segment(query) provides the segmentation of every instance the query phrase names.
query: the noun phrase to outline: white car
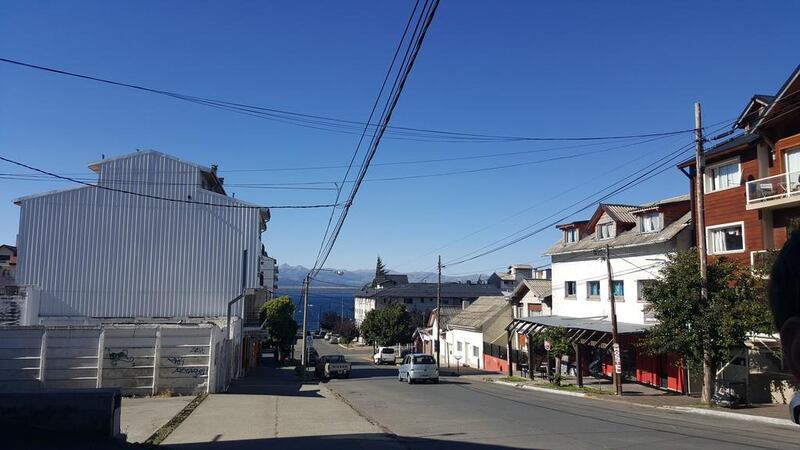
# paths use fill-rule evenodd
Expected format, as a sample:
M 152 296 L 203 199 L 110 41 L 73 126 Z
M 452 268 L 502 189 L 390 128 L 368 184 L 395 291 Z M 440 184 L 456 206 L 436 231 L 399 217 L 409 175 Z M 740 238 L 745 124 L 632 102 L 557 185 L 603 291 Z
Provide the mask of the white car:
M 436 361 L 431 355 L 418 353 L 413 353 L 405 356 L 399 368 L 398 381 L 407 381 L 409 385 L 419 381 L 424 381 L 429 380 L 436 384 L 439 384 L 439 374 Z
M 378 347 L 377 352 L 373 356 L 373 362 L 375 365 L 388 364 L 395 364 L 396 360 L 394 348 L 390 347 Z

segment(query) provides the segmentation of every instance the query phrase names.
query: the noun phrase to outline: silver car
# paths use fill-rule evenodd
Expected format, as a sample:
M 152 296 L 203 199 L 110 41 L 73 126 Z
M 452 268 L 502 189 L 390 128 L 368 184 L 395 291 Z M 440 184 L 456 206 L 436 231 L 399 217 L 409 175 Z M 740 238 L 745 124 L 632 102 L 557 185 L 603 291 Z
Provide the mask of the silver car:
M 410 384 L 420 381 L 430 380 L 434 383 L 438 384 L 439 380 L 439 373 L 435 359 L 431 355 L 419 353 L 412 353 L 404 357 L 399 368 L 398 381 L 406 381 Z

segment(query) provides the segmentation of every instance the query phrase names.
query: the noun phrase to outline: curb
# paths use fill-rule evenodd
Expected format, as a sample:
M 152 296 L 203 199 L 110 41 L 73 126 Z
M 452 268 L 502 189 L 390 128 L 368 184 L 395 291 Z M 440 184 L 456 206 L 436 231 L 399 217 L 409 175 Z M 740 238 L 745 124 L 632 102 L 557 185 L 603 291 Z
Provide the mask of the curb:
M 773 425 L 788 426 L 796 429 L 798 426 L 788 419 L 783 419 L 738 413 L 709 409 L 678 406 L 660 405 L 652 405 L 626 401 L 585 394 L 576 392 L 561 391 L 554 389 L 542 388 L 502 381 L 484 381 L 486 382 L 541 392 L 587 398 L 611 402 L 620 403 L 661 410 L 711 416 Z
M 556 394 L 557 395 L 562 395 L 586 398 L 587 394 L 580 392 L 576 392 L 564 391 L 556 389 L 544 388 L 502 381 L 492 381 L 489 383 L 499 384 L 529 390 L 540 392 Z

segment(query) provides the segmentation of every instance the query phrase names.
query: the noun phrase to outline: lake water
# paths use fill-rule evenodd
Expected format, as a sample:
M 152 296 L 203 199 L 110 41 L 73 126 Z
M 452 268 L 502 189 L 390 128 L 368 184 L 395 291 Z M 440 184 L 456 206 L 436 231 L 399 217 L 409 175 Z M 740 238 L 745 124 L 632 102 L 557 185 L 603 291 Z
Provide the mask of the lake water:
M 332 288 L 333 289 L 325 288 L 316 289 L 312 288 L 309 292 L 308 325 L 308 329 L 313 330 L 319 329 L 319 319 L 328 311 L 333 311 L 338 314 L 342 314 L 346 318 L 354 318 L 354 293 L 358 290 L 347 288 L 340 289 Z M 282 288 L 275 291 L 274 297 L 285 295 L 291 297 L 296 307 L 295 319 L 302 328 L 302 287 L 289 288 Z

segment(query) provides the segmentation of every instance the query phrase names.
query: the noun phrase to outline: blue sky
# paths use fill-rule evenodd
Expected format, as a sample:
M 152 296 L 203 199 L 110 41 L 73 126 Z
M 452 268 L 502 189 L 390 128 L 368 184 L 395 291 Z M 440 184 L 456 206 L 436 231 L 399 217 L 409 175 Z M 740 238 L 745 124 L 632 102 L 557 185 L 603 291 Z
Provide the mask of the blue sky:
M 671 2 L 661 5 L 636 2 L 488 2 L 443 0 L 394 116 L 393 125 L 482 133 L 535 136 L 621 135 L 693 128 L 693 102 L 702 101 L 706 125 L 735 118 L 753 93 L 773 94 L 795 67 L 799 37 L 790 31 L 800 10 L 797 2 Z M 382 2 L 144 2 L 0 2 L 0 57 L 189 94 L 360 121 L 366 119 L 413 3 L 409 1 Z M 284 183 L 340 180 L 344 169 L 248 172 L 237 170 L 339 165 L 349 161 L 358 137 L 247 117 L 157 96 L 0 64 L 0 154 L 60 173 L 90 174 L 87 164 L 100 158 L 151 148 L 208 165 L 216 162 L 227 183 Z M 584 157 L 475 173 L 397 181 L 365 182 L 327 266 L 369 269 L 379 253 L 390 269 L 405 271 L 432 269 L 438 251 L 447 262 L 531 224 L 580 199 L 690 140 L 686 135 Z M 284 263 L 311 265 L 316 256 L 329 210 L 274 211 L 264 239 L 270 253 Z M 385 139 L 374 163 L 487 155 L 548 149 L 570 143 L 437 143 Z M 606 148 L 601 146 L 437 163 L 372 167 L 367 178 L 428 174 L 513 164 Z M 499 252 L 446 270 L 452 274 L 494 270 L 514 262 L 545 264 L 542 253 L 558 236 L 553 228 Z M 14 242 L 19 223 L 14 197 L 66 186 L 63 182 L 0 180 L 0 242 Z M 687 179 L 675 168 L 609 200 L 621 203 L 644 202 L 687 192 Z M 265 205 L 330 203 L 334 192 L 231 188 L 237 197 Z M 0 173 L 22 173 L 18 168 L 0 163 Z

